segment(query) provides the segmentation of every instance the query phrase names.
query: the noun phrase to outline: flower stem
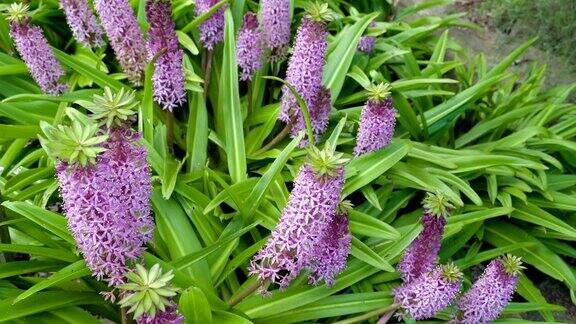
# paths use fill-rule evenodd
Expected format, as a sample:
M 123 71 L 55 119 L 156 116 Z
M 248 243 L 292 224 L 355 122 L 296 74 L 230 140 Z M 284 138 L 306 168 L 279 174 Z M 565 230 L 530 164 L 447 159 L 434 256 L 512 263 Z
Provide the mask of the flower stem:
M 259 152 L 265 152 L 269 150 L 286 137 L 290 132 L 292 125 L 292 123 L 288 123 L 274 138 L 258 151 Z
M 391 313 L 396 310 L 399 306 L 398 304 L 392 304 L 382 309 L 378 309 L 358 316 L 346 319 L 341 321 L 335 322 L 335 324 L 349 324 L 362 322 L 375 316 L 377 316 L 384 313 Z
M 127 313 L 127 309 L 124 307 L 122 307 L 121 310 L 121 323 L 124 324 L 130 324 L 132 322 L 130 318 L 130 315 Z
M 243 300 L 248 296 L 254 292 L 260 287 L 263 285 L 262 283 L 257 280 L 254 281 L 254 282 L 236 294 L 231 297 L 228 301 L 228 305 L 232 307 L 234 306 Z
M 208 94 L 209 85 L 211 80 L 211 70 L 212 66 L 213 51 L 209 50 L 207 52 L 206 59 L 204 62 L 204 99 L 206 99 Z
M 174 137 L 174 116 L 172 112 L 168 111 L 166 117 L 166 130 L 167 134 L 166 135 L 167 147 L 170 153 L 174 152 L 173 151 Z

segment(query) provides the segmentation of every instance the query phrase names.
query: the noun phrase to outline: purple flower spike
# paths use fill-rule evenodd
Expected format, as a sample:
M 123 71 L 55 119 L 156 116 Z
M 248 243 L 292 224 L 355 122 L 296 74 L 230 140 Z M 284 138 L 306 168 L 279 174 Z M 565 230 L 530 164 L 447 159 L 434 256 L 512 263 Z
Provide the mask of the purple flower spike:
M 10 33 L 15 43 L 17 49 L 20 55 L 25 62 L 32 76 L 44 93 L 52 95 L 57 95 L 67 90 L 67 85 L 61 82 L 65 73 L 59 62 L 55 57 L 47 41 L 39 27 L 32 25 L 30 18 L 25 18 L 18 21 L 12 21 L 10 24 Z
M 519 272 L 523 269 L 521 259 L 511 255 L 507 255 L 501 258 L 491 261 L 480 278 L 476 281 L 472 287 L 461 299 L 458 304 L 458 311 L 456 317 L 457 323 L 476 324 L 490 323 L 498 318 L 502 311 L 511 300 L 517 285 L 519 276 Z
M 179 324 L 184 323 L 184 317 L 177 313 L 177 309 L 175 305 L 170 305 L 163 311 L 156 313 L 154 317 L 148 316 L 150 315 L 145 314 L 137 319 L 137 324 Z
M 239 32 L 237 44 L 237 56 L 238 64 L 241 70 L 240 80 L 251 80 L 254 73 L 260 69 L 263 51 L 262 35 L 258 27 L 258 22 L 256 16 L 251 12 L 247 12 L 244 17 L 244 21 L 242 27 Z
M 272 59 L 282 59 L 285 53 L 285 49 L 290 39 L 290 0 L 264 0 L 261 4 L 262 17 L 261 22 L 262 29 L 267 47 L 272 50 Z
M 443 196 L 428 194 L 424 201 L 424 213 L 421 220 L 423 227 L 422 231 L 406 250 L 402 259 L 399 263 L 397 269 L 402 274 L 402 279 L 406 282 L 410 282 L 433 269 L 436 264 L 438 253 L 440 249 L 442 237 L 446 223 L 445 217 L 448 215 L 448 211 L 452 206 Z
M 358 50 L 367 54 L 371 54 L 374 48 L 376 40 L 376 38 L 372 36 L 362 36 L 359 41 L 358 46 Z
M 298 31 L 293 52 L 288 64 L 286 81 L 295 88 L 307 104 L 311 117 L 323 115 L 320 111 L 326 107 L 319 107 L 318 102 L 326 103 L 321 97 L 323 71 L 324 69 L 327 44 L 326 38 L 328 34 L 326 31 L 326 26 L 324 22 L 314 21 L 305 16 Z M 287 123 L 291 123 L 293 118 L 295 119 L 292 125 L 292 135 L 296 135 L 301 130 L 305 128 L 298 103 L 288 87 L 283 87 L 283 91 L 280 116 L 279 114 L 279 119 Z M 323 122 L 312 121 L 317 125 Z
M 318 284 L 321 280 L 325 280 L 326 286 L 331 287 L 335 282 L 334 277 L 345 269 L 348 255 L 350 250 L 350 246 L 352 237 L 349 231 L 349 222 L 347 214 L 337 213 L 330 223 L 327 229 L 323 234 L 318 245 L 315 247 L 314 256 L 312 262 L 312 272 L 308 281 L 313 284 Z
M 323 256 L 316 250 L 324 234 L 329 230 L 330 224 L 335 216 L 343 184 L 343 170 L 341 155 L 333 155 L 329 156 L 324 152 L 317 152 L 309 163 L 302 166 L 296 179 L 287 205 L 283 211 L 278 224 L 264 248 L 253 258 L 249 267 L 250 273 L 258 276 L 258 280 L 263 284 L 268 281 L 279 284 L 281 289 L 286 288 L 295 277 L 305 268 L 313 269 L 312 261 Z M 328 270 L 324 272 L 320 267 L 316 269 L 316 279 L 328 274 Z
M 452 264 L 434 267 L 431 272 L 424 274 L 414 281 L 406 283 L 401 286 L 394 291 L 394 302 L 400 305 L 399 317 L 403 318 L 409 315 L 416 320 L 421 320 L 430 318 L 434 316 L 440 311 L 449 306 L 458 294 L 461 288 L 462 280 L 462 274 L 456 266 Z
M 170 111 L 186 102 L 185 78 L 183 64 L 183 51 L 180 49 L 178 40 L 175 30 L 175 24 L 171 17 L 171 2 L 167 0 L 149 0 L 146 4 L 146 13 L 149 24 L 148 36 L 148 54 L 150 59 L 162 50 L 166 51 L 156 59 L 154 73 L 152 78 L 154 86 L 154 98 L 163 108 Z
M 136 85 L 140 85 L 142 81 L 147 60 L 147 54 L 145 41 L 133 11 L 127 0 L 95 0 L 95 8 L 100 18 L 102 24 L 119 63 L 130 81 Z
M 76 40 L 80 43 L 87 47 L 96 48 L 103 45 L 103 41 L 102 36 L 103 32 L 86 0 L 60 0 L 60 7 L 64 10 L 67 22 Z
M 122 128 L 111 129 L 109 138 L 103 145 L 107 150 L 98 156 L 94 165 L 83 166 L 58 162 L 57 173 L 69 227 L 77 244 L 94 276 L 100 280 L 105 279 L 112 287 L 124 282 L 129 262 L 137 260 L 143 253 L 145 244 L 152 238 L 154 224 L 150 212 L 150 196 L 151 192 L 150 169 L 147 162 L 147 149 L 135 143 L 139 136 L 128 129 Z
M 224 15 L 225 7 L 222 7 L 206 20 L 199 25 L 200 33 L 200 38 L 203 43 L 205 48 L 212 51 L 215 45 L 223 40 L 224 34 Z M 198 16 L 206 12 L 219 2 L 218 0 L 197 0 L 195 6 L 196 15 Z
M 380 84 L 375 86 L 371 86 L 368 90 L 370 96 L 363 109 L 361 114 L 356 146 L 353 151 L 356 157 L 368 153 L 380 150 L 390 143 L 394 132 L 396 121 L 396 111 L 393 107 L 392 99 L 388 95 L 388 85 L 384 84 Z

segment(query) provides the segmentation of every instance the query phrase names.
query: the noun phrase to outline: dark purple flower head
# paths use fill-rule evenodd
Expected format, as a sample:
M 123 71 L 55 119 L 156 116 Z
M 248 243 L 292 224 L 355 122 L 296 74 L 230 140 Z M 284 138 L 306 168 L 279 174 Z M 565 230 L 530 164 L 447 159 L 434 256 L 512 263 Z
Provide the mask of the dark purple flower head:
M 172 109 L 181 105 L 186 101 L 185 78 L 183 64 L 183 51 L 179 46 L 179 42 L 175 30 L 175 24 L 171 17 L 171 2 L 166 0 L 148 0 L 146 4 L 146 13 L 149 24 L 148 37 L 148 56 L 151 59 L 161 51 L 165 51 L 156 59 L 154 73 L 152 78 L 154 86 L 154 98 L 164 109 L 172 111 Z
M 458 268 L 452 264 L 435 266 L 431 271 L 422 275 L 413 281 L 405 283 L 399 287 L 394 292 L 394 302 L 400 305 L 399 317 L 403 318 L 408 315 L 416 320 L 424 320 L 432 317 L 450 305 L 460 291 L 462 283 L 462 274 Z
M 476 281 L 472 287 L 459 301 L 456 321 L 460 323 L 473 324 L 477 324 L 490 323 L 498 318 L 503 310 L 512 298 L 518 282 L 519 273 L 523 268 L 520 258 L 510 255 L 491 261 L 480 278 Z
M 303 18 L 302 23 L 298 30 L 292 56 L 289 61 L 286 77 L 286 81 L 296 89 L 307 105 L 311 116 L 316 116 L 323 115 L 319 111 L 326 108 L 317 106 L 325 102 L 321 96 L 323 72 L 324 68 L 327 43 L 326 39 L 327 35 L 325 23 L 314 21 L 308 18 Z M 287 123 L 292 123 L 293 128 L 292 133 L 294 135 L 304 128 L 303 119 L 296 99 L 287 86 L 284 86 L 279 119 Z
M 86 0 L 60 0 L 60 6 L 65 12 L 67 22 L 74 36 L 78 42 L 88 47 L 95 48 L 103 45 L 103 41 L 102 36 L 103 32 Z
M 254 73 L 260 69 L 261 65 L 263 50 L 263 45 L 262 34 L 258 27 L 258 22 L 256 16 L 251 12 L 247 12 L 244 17 L 244 21 L 238 35 L 237 48 L 237 57 L 238 65 L 241 70 L 240 80 L 251 80 Z
M 352 237 L 349 231 L 349 226 L 348 213 L 339 211 L 331 221 L 322 236 L 317 246 L 315 247 L 314 256 L 311 262 L 311 272 L 309 282 L 313 284 L 318 284 L 323 279 L 328 287 L 332 286 L 335 282 L 334 277 L 345 269 L 348 255 L 350 250 L 350 246 Z
M 359 41 L 358 44 L 358 50 L 367 54 L 371 54 L 374 48 L 376 40 L 376 38 L 372 36 L 362 36 Z
M 265 42 L 268 48 L 272 49 L 272 58 L 277 59 L 283 58 L 283 54 L 287 51 L 283 50 L 287 45 L 290 39 L 290 0 L 262 0 L 261 7 L 262 17 L 261 22 L 262 30 Z
M 150 196 L 151 192 L 150 169 L 148 165 L 146 148 L 135 143 L 139 135 L 126 128 L 115 128 L 110 131 L 109 138 L 102 146 L 107 150 L 98 156 L 94 165 L 83 166 L 61 162 L 56 169 L 69 227 L 77 244 L 94 276 L 100 280 L 105 279 L 111 285 L 122 284 L 130 262 L 140 258 L 144 250 L 144 245 L 151 239 L 154 226 L 150 213 Z
M 357 136 L 357 143 L 353 153 L 357 156 L 379 150 L 390 143 L 394 132 L 396 121 L 396 111 L 393 107 L 392 99 L 388 96 L 389 85 L 383 83 L 368 88 L 369 98 L 361 113 L 359 130 Z
M 223 40 L 224 34 L 224 16 L 225 6 L 219 9 L 199 26 L 200 32 L 200 38 L 205 48 L 212 50 L 215 45 Z M 196 16 L 198 16 L 210 10 L 213 6 L 219 2 L 218 0 L 196 0 L 195 9 Z
M 143 79 L 147 58 L 147 53 L 144 38 L 137 21 L 132 8 L 127 0 L 94 0 L 95 8 L 119 63 L 130 81 L 136 85 L 140 85 Z
M 447 209 L 452 206 L 440 195 L 428 194 L 424 202 L 424 213 L 421 220 L 423 227 L 422 231 L 406 250 L 403 257 L 399 263 L 397 269 L 402 274 L 402 279 L 406 282 L 410 282 L 416 279 L 420 276 L 432 270 L 436 264 L 438 253 L 440 249 L 442 237 L 446 223 Z M 439 203 L 443 204 L 442 213 L 437 213 Z
M 39 27 L 32 25 L 31 20 L 28 16 L 28 6 L 20 4 L 12 4 L 9 9 L 10 19 L 10 34 L 14 41 L 17 49 L 20 55 L 25 62 L 32 76 L 44 93 L 54 95 L 58 95 L 66 90 L 67 86 L 61 81 L 65 74 L 60 64 L 54 55 L 47 41 Z
M 258 276 L 258 280 L 262 283 L 269 281 L 280 285 L 280 288 L 286 288 L 295 277 L 305 268 L 314 269 L 311 264 L 316 258 L 321 257 L 316 250 L 323 236 L 328 230 L 336 212 L 343 184 L 344 169 L 341 163 L 336 163 L 340 158 L 332 159 L 320 164 L 315 157 L 302 166 L 296 179 L 287 205 L 283 211 L 278 224 L 264 248 L 252 259 L 249 269 L 251 274 Z M 316 272 L 317 277 L 328 273 Z M 323 270 L 317 267 L 318 272 Z

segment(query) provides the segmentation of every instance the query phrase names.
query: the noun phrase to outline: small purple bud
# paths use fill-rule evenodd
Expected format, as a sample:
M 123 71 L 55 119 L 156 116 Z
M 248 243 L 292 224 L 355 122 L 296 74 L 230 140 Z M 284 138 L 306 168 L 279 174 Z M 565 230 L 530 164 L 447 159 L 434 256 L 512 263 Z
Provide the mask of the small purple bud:
M 120 65 L 130 81 L 136 85 L 141 85 L 147 60 L 147 53 L 144 38 L 137 21 L 132 8 L 127 0 L 94 0 L 96 10 Z
M 402 279 L 406 282 L 410 282 L 416 279 L 420 276 L 432 270 L 436 264 L 438 253 L 440 249 L 443 232 L 446 222 L 445 218 L 433 215 L 425 212 L 422 217 L 421 221 L 423 226 L 423 230 L 419 235 L 406 250 L 402 259 L 398 265 L 397 270 L 402 274 Z
M 376 40 L 376 38 L 372 36 L 362 36 L 359 41 L 358 46 L 358 50 L 367 54 L 371 54 L 374 48 Z
M 241 70 L 240 80 L 251 80 L 254 73 L 261 68 L 261 63 L 263 51 L 262 35 L 258 27 L 258 22 L 256 16 L 251 12 L 247 12 L 244 17 L 244 21 L 242 27 L 239 32 L 237 44 L 237 57 L 238 65 Z
M 395 116 L 396 112 L 393 106 L 391 97 L 383 100 L 377 100 L 369 99 L 363 109 L 361 114 L 359 131 L 357 137 L 357 143 L 353 153 L 357 156 L 376 151 L 388 145 L 391 141 L 394 132 L 396 120 Z
M 19 21 L 12 21 L 10 24 L 10 33 L 15 43 L 17 49 L 20 55 L 25 62 L 32 76 L 44 93 L 53 95 L 57 95 L 67 90 L 67 85 L 61 82 L 65 73 L 59 62 L 56 58 L 41 30 L 38 26 L 33 26 L 29 17 Z
M 224 15 L 225 7 L 220 7 L 215 13 L 202 23 L 199 25 L 200 34 L 200 38 L 203 43 L 205 48 L 212 51 L 215 45 L 223 40 L 224 34 Z M 197 0 L 195 6 L 195 14 L 198 16 L 208 11 L 220 1 L 217 0 Z
M 312 166 L 305 164 L 301 168 L 297 177 L 287 205 L 283 211 L 278 224 L 264 248 L 252 259 L 249 268 L 251 274 L 258 276 L 258 280 L 263 283 L 269 280 L 273 283 L 279 284 L 281 289 L 286 288 L 295 277 L 305 268 L 310 268 L 312 260 L 316 257 L 320 257 L 317 253 L 315 248 L 319 243 L 324 233 L 328 230 L 330 223 L 335 216 L 337 206 L 340 200 L 340 195 L 343 184 L 344 168 L 340 167 L 334 170 L 333 176 L 327 174 L 321 175 L 314 172 Z M 325 273 L 317 272 L 318 278 Z
M 290 0 L 263 0 L 261 4 L 262 19 L 261 20 L 262 32 L 263 32 L 266 45 L 272 50 L 272 58 L 282 58 L 285 53 L 284 49 L 287 45 L 290 39 L 290 23 Z
M 461 288 L 462 282 L 462 275 L 458 268 L 453 265 L 447 265 L 443 266 L 437 266 L 430 272 L 422 275 L 413 281 L 405 283 L 394 291 L 394 302 L 400 305 L 399 317 L 403 319 L 406 315 L 410 315 L 414 320 L 421 320 L 430 318 L 434 316 L 440 311 L 449 306 L 458 294 Z
M 472 324 L 477 324 L 490 323 L 498 318 L 503 310 L 511 300 L 517 285 L 519 276 L 519 272 L 522 268 L 520 259 L 510 255 L 491 261 L 484 272 L 471 288 L 459 301 L 456 321 L 459 323 Z
M 306 17 L 302 19 L 302 24 L 299 28 L 297 34 L 292 56 L 289 61 L 286 76 L 286 81 L 295 88 L 307 104 L 311 117 L 313 125 L 315 125 L 316 135 L 320 135 L 325 130 L 326 114 L 327 108 L 325 98 L 330 94 L 322 91 L 322 82 L 327 44 L 326 38 L 328 34 L 326 31 L 326 26 L 324 22 L 314 21 Z M 279 119 L 287 123 L 291 123 L 293 118 L 295 119 L 292 125 L 292 134 L 293 136 L 305 128 L 304 121 L 302 116 L 296 99 L 288 87 L 284 86 Z
M 314 257 L 311 262 L 311 266 L 312 270 L 310 275 L 309 282 L 313 284 L 318 284 L 321 280 L 325 280 L 326 286 L 331 287 L 335 282 L 334 277 L 345 269 L 348 255 L 350 250 L 350 246 L 352 237 L 349 231 L 349 223 L 347 215 L 338 213 L 331 221 L 328 227 L 323 234 L 319 242 L 314 251 Z
M 103 45 L 103 41 L 102 36 L 103 32 L 86 0 L 60 0 L 60 7 L 64 10 L 67 22 L 76 40 L 80 43 L 87 47 L 96 48 Z
M 156 59 L 154 73 L 152 78 L 154 86 L 154 99 L 161 105 L 163 109 L 170 111 L 186 102 L 185 78 L 183 64 L 183 51 L 179 46 L 179 42 L 175 30 L 175 24 L 171 17 L 171 2 L 166 0 L 149 0 L 146 4 L 146 13 L 149 24 L 148 37 L 148 50 L 150 59 L 162 50 L 166 51 Z
M 130 262 L 142 257 L 146 244 L 152 237 L 154 223 L 150 213 L 150 197 L 152 188 L 146 148 L 135 143 L 139 136 L 128 129 L 117 128 L 110 131 L 110 136 L 103 146 L 108 149 L 97 157 L 95 165 L 81 166 L 77 164 L 70 165 L 60 161 L 56 170 L 68 224 L 77 244 L 94 276 L 99 280 L 105 279 L 111 286 L 122 284 Z

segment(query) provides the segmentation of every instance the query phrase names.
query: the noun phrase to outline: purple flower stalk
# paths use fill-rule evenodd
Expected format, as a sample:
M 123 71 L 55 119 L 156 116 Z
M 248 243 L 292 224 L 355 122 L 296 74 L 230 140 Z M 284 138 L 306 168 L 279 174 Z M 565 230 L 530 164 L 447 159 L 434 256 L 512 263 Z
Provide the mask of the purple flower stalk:
M 290 38 L 290 0 L 263 0 L 261 4 L 261 9 L 262 13 L 261 24 L 265 42 L 268 48 L 272 49 L 272 58 L 282 58 Z
M 67 22 L 76 40 L 80 43 L 87 47 L 95 48 L 100 47 L 103 43 L 102 34 L 103 32 L 86 0 L 60 0 L 60 7 L 64 10 Z
M 144 251 L 144 246 L 152 237 L 154 225 L 150 212 L 150 196 L 151 192 L 150 169 L 147 162 L 147 148 L 134 143 L 140 136 L 125 128 L 115 128 L 110 131 L 109 139 L 103 145 L 107 150 L 98 156 L 94 165 L 83 166 L 58 162 L 57 173 L 69 227 L 77 244 L 94 276 L 100 280 L 105 279 L 112 286 L 124 283 L 124 275 L 128 270 L 128 263 L 138 259 Z
M 340 195 L 343 184 L 344 169 L 341 165 L 332 168 L 333 172 L 322 174 L 315 170 L 314 166 L 310 164 L 304 164 L 301 168 L 297 177 L 287 205 L 283 211 L 278 224 L 264 248 L 253 258 L 249 267 L 250 273 L 256 275 L 261 283 L 268 281 L 279 284 L 281 289 L 286 288 L 295 277 L 305 268 L 310 268 L 312 260 L 322 257 L 316 249 L 323 236 L 327 231 L 334 216 L 340 199 Z M 329 272 L 318 267 L 315 276 L 319 278 Z
M 263 51 L 262 35 L 258 27 L 258 22 L 256 16 L 251 12 L 247 12 L 244 17 L 243 25 L 239 32 L 237 44 L 237 60 L 241 71 L 240 80 L 251 80 L 254 73 L 261 68 L 261 63 Z
M 199 26 L 200 34 L 200 38 L 203 43 L 205 48 L 212 51 L 215 45 L 223 40 L 224 34 L 224 14 L 225 8 L 223 7 L 219 9 Z M 196 15 L 199 16 L 208 11 L 220 1 L 217 0 L 196 0 L 195 9 Z
M 171 17 L 171 2 L 167 0 L 149 0 L 146 4 L 146 13 L 149 24 L 148 37 L 148 53 L 151 60 L 159 51 L 166 50 L 156 59 L 154 73 L 152 78 L 154 86 L 154 99 L 165 109 L 171 111 L 176 107 L 180 106 L 186 101 L 185 78 L 183 64 L 183 51 L 180 49 L 178 40 L 175 30 L 175 24 Z
M 472 287 L 459 301 L 456 320 L 460 323 L 490 323 L 498 318 L 502 311 L 511 300 L 517 285 L 520 271 L 523 268 L 520 259 L 511 255 L 506 255 L 504 257 L 491 261 L 480 278 L 476 281 Z
M 371 94 L 361 113 L 359 130 L 357 136 L 357 143 L 354 149 L 355 156 L 359 156 L 371 152 L 377 151 L 386 146 L 390 143 L 394 132 L 396 121 L 396 111 L 393 107 L 392 99 L 387 94 L 388 85 L 380 84 L 367 89 Z
M 170 305 L 163 311 L 157 312 L 153 317 L 146 314 L 143 315 L 136 320 L 137 324 L 179 324 L 184 323 L 184 318 L 182 315 L 178 314 L 177 309 L 175 305 Z
M 406 250 L 403 257 L 399 263 L 397 269 L 401 273 L 402 279 L 406 282 L 410 282 L 427 273 L 435 267 L 439 250 L 440 250 L 442 237 L 446 223 L 445 217 L 448 213 L 447 208 L 452 207 L 442 196 L 429 194 L 424 202 L 424 213 L 421 220 L 423 227 L 422 231 Z
M 345 269 L 348 255 L 350 250 L 350 246 L 352 237 L 349 231 L 349 222 L 347 214 L 337 213 L 328 226 L 314 250 L 314 256 L 311 262 L 311 274 L 308 282 L 314 284 L 318 284 L 321 280 L 325 280 L 326 286 L 331 287 L 335 282 L 334 277 Z
M 414 320 L 421 320 L 431 318 L 451 304 L 460 291 L 462 283 L 462 274 L 456 266 L 452 265 L 444 265 L 442 266 L 437 266 L 428 273 L 424 274 L 414 281 L 405 283 L 394 291 L 394 302 L 400 305 L 399 317 L 402 318 L 409 314 Z
M 307 17 L 302 19 L 302 24 L 299 28 L 297 34 L 292 56 L 289 61 L 288 66 L 286 80 L 289 84 L 293 86 L 306 102 L 312 119 L 312 123 L 318 125 L 323 123 L 316 120 L 317 116 L 321 116 L 326 103 L 325 99 L 326 93 L 321 95 L 323 74 L 327 44 L 326 38 L 328 34 L 326 31 L 326 23 L 319 21 L 315 21 Z M 289 88 L 285 86 L 283 92 L 279 119 L 287 123 L 292 123 L 292 135 L 295 136 L 300 131 L 305 129 L 304 120 L 301 116 L 301 112 L 295 97 L 291 92 Z M 317 129 L 324 131 L 323 126 Z
M 95 0 L 95 8 L 100 18 L 102 24 L 119 63 L 130 81 L 136 85 L 140 85 L 142 81 L 147 60 L 147 54 L 145 41 L 133 11 L 127 0 Z
M 59 62 L 56 58 L 43 34 L 41 29 L 37 26 L 32 25 L 30 18 L 24 18 L 20 20 L 15 20 L 10 23 L 10 33 L 15 43 L 17 49 L 20 55 L 25 62 L 32 76 L 44 93 L 52 95 L 57 95 L 67 90 L 67 85 L 61 81 L 65 73 Z
M 375 44 L 376 38 L 372 36 L 362 36 L 359 41 L 358 46 L 358 50 L 367 54 L 371 54 L 374 48 Z

